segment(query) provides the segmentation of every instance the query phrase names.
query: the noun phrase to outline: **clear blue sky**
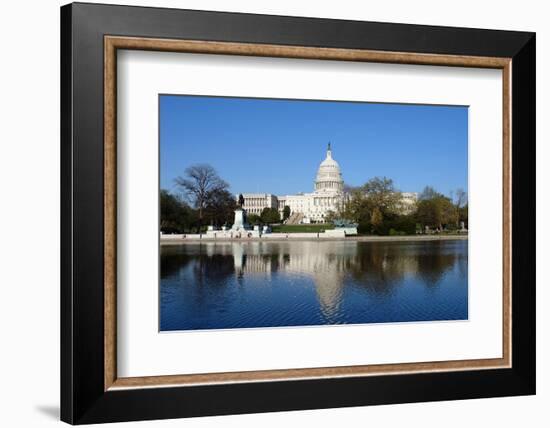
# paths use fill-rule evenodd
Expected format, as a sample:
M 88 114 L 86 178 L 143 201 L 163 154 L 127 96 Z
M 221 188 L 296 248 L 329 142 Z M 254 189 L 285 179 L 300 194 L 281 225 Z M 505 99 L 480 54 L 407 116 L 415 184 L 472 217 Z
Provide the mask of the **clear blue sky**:
M 402 191 L 420 191 L 428 184 L 445 194 L 460 187 L 467 191 L 468 141 L 468 108 L 461 106 L 438 106 L 239 98 L 160 95 L 160 187 L 174 192 L 173 180 L 189 166 L 198 163 L 209 163 L 230 184 L 232 193 L 263 192 L 281 195 L 313 191 L 313 184 L 318 165 L 325 157 L 327 143 L 331 141 L 334 158 L 339 162 L 346 184 L 359 185 L 376 176 L 385 176 L 393 179 L 397 188 Z

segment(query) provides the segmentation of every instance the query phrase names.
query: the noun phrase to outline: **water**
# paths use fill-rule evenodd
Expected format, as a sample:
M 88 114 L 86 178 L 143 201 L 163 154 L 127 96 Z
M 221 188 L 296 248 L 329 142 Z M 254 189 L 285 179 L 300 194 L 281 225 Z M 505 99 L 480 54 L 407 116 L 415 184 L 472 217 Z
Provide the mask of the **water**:
M 382 242 L 335 241 L 325 242 L 314 241 L 190 243 L 161 247 L 160 324 L 161 331 L 345 324 L 451 320 L 468 319 L 467 240 L 446 241 Z

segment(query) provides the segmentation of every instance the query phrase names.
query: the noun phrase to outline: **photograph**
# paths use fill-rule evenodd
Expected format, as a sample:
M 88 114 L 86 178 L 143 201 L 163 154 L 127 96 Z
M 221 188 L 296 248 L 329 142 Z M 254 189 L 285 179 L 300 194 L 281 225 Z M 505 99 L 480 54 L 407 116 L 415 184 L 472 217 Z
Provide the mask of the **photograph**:
M 409 104 L 346 101 L 159 94 L 159 267 L 159 328 L 161 332 L 419 322 L 463 322 L 468 320 L 468 106 Z

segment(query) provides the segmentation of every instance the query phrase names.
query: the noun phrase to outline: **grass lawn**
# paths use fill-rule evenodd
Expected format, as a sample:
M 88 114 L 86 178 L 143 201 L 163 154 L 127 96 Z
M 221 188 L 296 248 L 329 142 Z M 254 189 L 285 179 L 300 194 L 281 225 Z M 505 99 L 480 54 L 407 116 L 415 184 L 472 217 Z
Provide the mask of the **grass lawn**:
M 300 225 L 287 225 L 273 226 L 271 230 L 275 233 L 315 233 L 322 232 L 325 230 L 334 229 L 334 224 L 302 224 Z

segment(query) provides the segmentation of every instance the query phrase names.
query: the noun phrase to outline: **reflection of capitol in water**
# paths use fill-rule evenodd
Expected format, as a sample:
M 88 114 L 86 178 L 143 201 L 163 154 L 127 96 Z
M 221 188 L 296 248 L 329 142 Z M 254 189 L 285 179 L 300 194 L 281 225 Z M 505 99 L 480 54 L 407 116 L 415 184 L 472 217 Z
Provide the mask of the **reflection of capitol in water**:
M 435 284 L 441 274 L 456 262 L 456 254 L 443 252 L 435 258 L 431 253 L 427 258 L 418 252 L 414 243 L 415 251 L 407 252 L 405 246 L 392 243 L 360 243 L 356 241 L 332 241 L 328 242 L 308 241 L 294 242 L 205 243 L 201 245 L 203 254 L 210 258 L 215 255 L 232 256 L 235 275 L 240 278 L 259 275 L 271 276 L 277 272 L 289 274 L 293 277 L 299 276 L 311 279 L 314 284 L 321 311 L 326 318 L 330 319 L 338 313 L 346 280 L 354 286 L 366 288 L 376 293 L 390 293 L 393 286 L 407 276 L 423 276 L 427 284 Z
M 298 247 L 294 244 L 282 243 L 274 244 L 278 247 L 275 252 L 276 257 L 270 257 L 273 252 L 272 243 L 232 244 L 236 246 L 247 247 L 233 252 L 235 260 L 236 273 L 243 275 L 261 273 L 266 273 L 270 274 L 275 271 L 283 271 L 297 275 L 310 277 L 314 283 L 321 310 L 324 316 L 330 319 L 338 310 L 344 285 L 345 267 L 345 260 L 356 253 L 356 241 L 347 244 L 333 242 L 327 243 L 311 242 L 301 242 Z M 335 246 L 340 246 L 337 257 Z M 247 254 L 240 255 L 241 251 Z
M 329 241 L 288 241 L 203 242 L 161 246 L 161 313 L 160 322 L 162 330 L 264 327 L 441 320 L 462 320 L 468 318 L 467 241 L 399 242 Z

